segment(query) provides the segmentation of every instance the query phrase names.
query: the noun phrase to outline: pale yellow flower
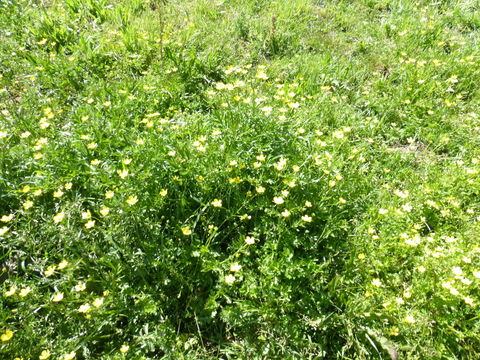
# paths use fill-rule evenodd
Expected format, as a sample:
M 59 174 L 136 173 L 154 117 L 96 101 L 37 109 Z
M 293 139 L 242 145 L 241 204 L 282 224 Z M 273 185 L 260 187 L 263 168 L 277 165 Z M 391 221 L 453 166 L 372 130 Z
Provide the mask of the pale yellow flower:
M 31 208 L 31 206 L 32 208 L 34 204 L 33 202 L 28 200 L 29 201 L 25 201 L 22 205 L 25 210 L 27 210 Z
M 51 355 L 51 352 L 48 350 L 43 350 L 40 355 L 39 358 L 39 360 L 44 360 L 48 359 Z
M 71 360 L 75 358 L 76 354 L 73 350 L 72 352 L 65 354 L 64 353 L 63 360 Z
M 14 295 L 17 289 L 16 287 L 12 286 L 11 286 L 9 290 L 4 293 L 5 297 L 9 297 Z
M 96 298 L 93 302 L 94 303 L 92 303 L 95 308 L 98 308 L 102 306 L 104 302 L 104 298 L 102 297 L 98 297 L 100 298 Z
M 263 194 L 265 192 L 265 188 L 263 186 L 259 186 L 256 188 L 256 192 L 260 194 Z
M 236 272 L 242 269 L 242 266 L 236 262 L 234 263 L 232 263 L 230 267 L 230 271 L 232 272 Z
M 127 204 L 129 204 L 131 206 L 135 205 L 138 201 L 138 198 L 135 196 L 129 196 L 127 200 L 126 199 Z
M 67 268 L 68 262 L 67 260 L 63 260 L 57 265 L 57 269 L 60 270 L 64 269 L 66 266 Z
M 253 245 L 255 242 L 255 238 L 250 236 L 247 236 L 245 239 L 245 243 L 248 245 Z
M 56 293 L 53 297 L 51 301 L 54 302 L 58 302 L 62 301 L 64 297 L 64 293 L 63 292 L 60 292 Z
M 1 222 L 3 222 L 7 223 L 11 221 L 14 217 L 14 214 L 10 214 L 8 215 L 3 215 L 0 219 Z
M 468 297 L 464 297 L 464 299 L 463 299 L 466 304 L 473 306 L 474 304 L 474 300 L 472 298 Z
M 26 288 L 21 289 L 19 293 L 19 296 L 24 297 L 26 296 L 32 291 L 30 287 L 26 287 Z
M 57 267 L 53 266 L 48 266 L 46 270 L 44 271 L 44 275 L 45 277 L 49 277 L 53 275 L 55 272 L 55 268 Z
M 224 282 L 228 284 L 232 284 L 234 283 L 236 278 L 235 277 L 234 275 L 228 274 L 230 275 L 226 275 L 224 281 L 226 281 Z
M 160 192 L 160 196 L 164 197 L 167 196 L 168 190 L 166 189 L 162 189 Z
M 107 216 L 109 214 L 110 210 L 108 207 L 102 206 L 102 208 L 100 210 L 100 214 L 103 216 Z
M 130 346 L 129 348 L 129 345 L 123 344 L 120 348 L 120 352 L 125 353 L 129 350 Z
M 190 227 L 188 226 L 184 226 L 186 227 L 182 227 L 181 230 L 184 235 L 188 236 L 192 234 L 192 231 Z
M 114 197 L 114 192 L 112 191 L 107 191 L 105 194 L 105 198 L 108 199 L 110 199 Z
M 95 225 L 95 220 L 92 220 L 88 221 L 86 224 L 85 222 L 85 227 L 86 229 L 90 229 L 94 227 Z
M 216 199 L 215 198 L 212 202 L 212 206 L 217 207 L 222 207 L 222 200 Z
M 58 213 L 53 217 L 53 219 L 55 223 L 59 223 L 63 221 L 65 216 L 66 215 L 62 212 Z
M 312 222 L 312 217 L 308 215 L 305 215 L 300 218 L 305 222 Z
M 86 284 L 82 282 L 78 283 L 74 288 L 74 289 L 77 293 L 78 292 L 84 291 L 86 288 Z
M 77 312 L 78 311 L 80 313 L 87 313 L 91 311 L 91 307 L 90 304 L 86 303 L 82 305 L 78 308 Z
M 284 204 L 284 199 L 281 197 L 275 197 L 274 196 L 273 201 L 276 205 L 279 205 Z
M 0 339 L 2 342 L 6 342 L 10 340 L 13 336 L 13 331 L 9 330 L 6 330 L 0 337 Z
M 120 177 L 120 178 L 124 179 L 128 176 L 129 172 L 129 171 L 125 169 L 126 170 L 118 170 L 117 173 Z

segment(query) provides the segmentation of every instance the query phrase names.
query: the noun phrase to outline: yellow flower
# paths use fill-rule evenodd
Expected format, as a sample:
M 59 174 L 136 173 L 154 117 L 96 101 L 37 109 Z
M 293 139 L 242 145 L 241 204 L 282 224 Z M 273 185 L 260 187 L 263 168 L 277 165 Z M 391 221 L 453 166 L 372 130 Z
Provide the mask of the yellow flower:
M 281 214 L 281 216 L 286 218 L 290 216 L 291 214 L 291 212 L 289 210 L 285 209 Z
M 184 226 L 186 227 L 182 227 L 181 230 L 184 235 L 188 236 L 192 234 L 192 231 L 190 227 L 188 226 Z
M 212 206 L 217 207 L 222 207 L 222 200 L 216 199 L 215 198 L 212 202 Z
M 44 360 L 48 359 L 51 355 L 51 352 L 48 350 L 43 350 L 40 355 L 39 358 L 39 360 Z
M 112 191 L 107 191 L 105 194 L 105 198 L 108 199 L 110 199 L 114 197 L 114 192 Z
M 9 222 L 13 219 L 14 215 L 15 214 L 11 214 L 7 215 L 3 215 L 0 219 L 1 222 L 5 222 L 5 223 Z
M 129 348 L 129 345 L 123 344 L 120 348 L 120 352 L 125 353 L 129 350 L 130 346 Z
M 57 293 L 53 296 L 53 297 L 51 301 L 54 302 L 59 302 L 63 300 L 64 296 L 63 292 L 59 292 Z
M 135 196 L 131 196 L 126 200 L 127 204 L 128 204 L 132 206 L 136 204 L 138 202 L 138 198 Z
M 86 303 L 82 305 L 78 308 L 77 312 L 78 311 L 80 313 L 87 313 L 91 311 L 91 307 L 90 304 Z
M 5 297 L 9 297 L 14 295 L 17 289 L 16 287 L 12 286 L 9 290 L 5 292 Z
M 70 181 L 68 184 L 67 182 L 64 186 L 66 190 L 70 190 L 72 187 L 73 185 Z
M 464 297 L 463 299 L 465 303 L 469 305 L 473 305 L 474 304 L 474 300 L 472 298 L 468 297 Z
M 110 210 L 108 207 L 102 206 L 102 208 L 100 210 L 100 214 L 103 216 L 107 216 L 109 214 Z
M 260 194 L 263 194 L 265 192 L 265 188 L 262 186 L 260 186 L 256 188 L 256 192 Z
M 93 142 L 92 142 L 88 144 L 87 147 L 88 149 L 93 150 L 97 148 L 98 146 L 98 144 Z
M 78 283 L 74 288 L 74 289 L 77 293 L 78 292 L 84 291 L 86 288 L 86 284 L 82 282 Z
M 92 302 L 94 303 L 92 303 L 94 307 L 98 308 L 102 306 L 104 302 L 104 298 L 102 297 L 98 298 L 97 298 Z
M 95 225 L 95 220 L 92 220 L 88 221 L 86 224 L 85 222 L 85 227 L 86 229 L 90 229 L 94 227 Z
M 236 272 L 242 269 L 242 266 L 236 262 L 234 263 L 232 263 L 230 267 L 230 271 L 232 272 Z
M 273 201 L 276 205 L 280 205 L 284 203 L 284 199 L 281 197 L 275 197 L 274 196 Z
M 91 218 L 91 213 L 88 209 L 87 211 L 81 213 L 81 215 L 82 219 L 87 220 Z
M 250 236 L 247 236 L 245 239 L 245 243 L 248 245 L 253 245 L 255 242 L 255 238 Z
M 22 205 L 25 210 L 27 210 L 31 208 L 34 204 L 32 201 L 25 201 Z
M 382 285 L 382 283 L 380 279 L 376 278 L 377 279 L 373 279 L 371 283 L 373 283 L 371 284 L 377 287 L 381 287 Z
M 71 360 L 75 358 L 76 354 L 73 350 L 71 353 L 65 354 L 64 353 L 63 360 Z
M 59 189 L 60 190 L 55 191 L 53 195 L 54 198 L 59 198 L 63 196 L 64 194 L 64 192 L 63 191 Z
M 57 269 L 60 270 L 64 269 L 68 264 L 68 261 L 64 260 L 63 260 L 58 264 Z
M 5 333 L 3 333 L 0 337 L 0 338 L 2 342 L 6 342 L 10 340 L 13 336 L 13 331 L 9 330 L 6 330 Z
M 46 270 L 44 271 L 44 275 L 45 277 L 49 277 L 53 275 L 55 271 L 55 266 L 48 266 Z
M 26 287 L 26 288 L 21 289 L 21 292 L 20 290 L 19 296 L 24 297 L 28 295 L 31 291 L 31 288 L 30 287 Z
M 9 228 L 5 226 L 1 228 L 0 229 L 0 236 L 2 236 L 7 233 L 9 229 L 7 229 Z
M 66 215 L 62 212 L 58 213 L 53 217 L 53 219 L 55 223 L 59 223 L 63 221 L 65 216 Z
M 166 189 L 162 189 L 160 192 L 160 196 L 164 197 L 167 196 L 168 190 Z
M 229 284 L 233 284 L 235 281 L 235 277 L 236 276 L 228 274 L 230 275 L 226 275 L 224 280 L 225 282 L 225 283 Z
M 125 179 L 128 175 L 129 174 L 128 170 L 124 169 L 126 170 L 118 170 L 117 172 L 119 176 L 123 179 Z
M 312 222 L 312 217 L 308 215 L 305 215 L 300 218 L 305 222 Z

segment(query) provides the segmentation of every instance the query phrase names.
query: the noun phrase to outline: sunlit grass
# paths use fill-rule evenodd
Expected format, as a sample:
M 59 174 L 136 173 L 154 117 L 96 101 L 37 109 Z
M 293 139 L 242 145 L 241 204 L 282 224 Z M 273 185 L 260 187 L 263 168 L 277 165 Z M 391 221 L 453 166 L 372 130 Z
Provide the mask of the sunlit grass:
M 7 359 L 246 359 L 477 359 L 480 352 L 480 324 L 478 315 L 480 271 L 479 220 L 479 92 L 478 5 L 470 1 L 421 2 L 405 1 L 138 1 L 71 0 L 42 2 L 0 1 L 0 329 L 0 357 Z

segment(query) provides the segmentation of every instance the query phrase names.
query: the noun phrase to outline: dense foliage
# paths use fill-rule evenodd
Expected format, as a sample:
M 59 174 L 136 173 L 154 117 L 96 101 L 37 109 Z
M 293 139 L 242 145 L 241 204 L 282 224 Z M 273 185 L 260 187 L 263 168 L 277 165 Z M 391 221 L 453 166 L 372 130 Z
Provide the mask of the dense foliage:
M 459 1 L 183 0 L 176 1 L 110 0 L 0 0 L 0 358 L 5 359 L 361 359 L 477 359 L 480 355 L 480 245 L 478 241 L 480 216 L 479 53 L 480 4 L 476 1 Z

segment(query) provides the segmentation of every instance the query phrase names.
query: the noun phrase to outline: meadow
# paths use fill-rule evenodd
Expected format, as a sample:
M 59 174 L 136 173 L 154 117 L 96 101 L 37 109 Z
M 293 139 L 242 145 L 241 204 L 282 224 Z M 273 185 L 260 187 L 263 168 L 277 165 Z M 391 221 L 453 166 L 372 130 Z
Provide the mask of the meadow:
M 0 0 L 0 360 L 232 359 L 463 359 L 480 359 L 480 1 L 471 0 Z

